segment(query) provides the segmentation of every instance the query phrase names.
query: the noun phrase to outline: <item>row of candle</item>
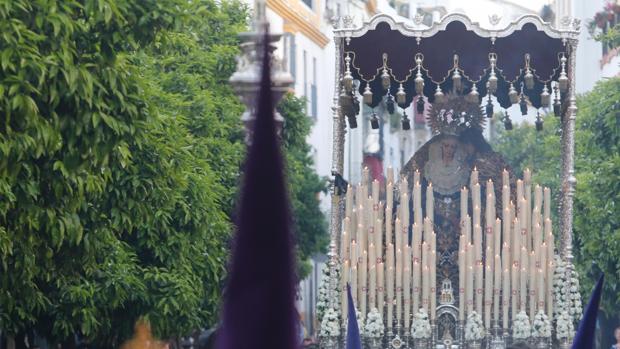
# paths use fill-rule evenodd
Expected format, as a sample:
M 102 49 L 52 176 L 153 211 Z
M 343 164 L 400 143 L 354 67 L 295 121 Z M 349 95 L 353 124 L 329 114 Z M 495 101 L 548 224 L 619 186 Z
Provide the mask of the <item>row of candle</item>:
M 523 310 L 533 316 L 538 309 L 543 309 L 552 316 L 552 285 L 554 246 L 550 215 L 550 192 L 548 188 L 535 187 L 532 201 L 531 172 L 526 169 L 523 180 L 516 181 L 516 208 L 512 202 L 508 172 L 504 170 L 502 178 L 502 219 L 496 217 L 494 184 L 490 179 L 486 184 L 485 221 L 481 221 L 481 190 L 477 172 L 475 168 L 471 174 L 469 188 L 461 189 L 461 234 L 459 240 L 459 316 L 462 321 L 471 310 L 481 314 L 488 328 L 493 320 L 507 328 L 511 308 L 513 320 L 517 312 Z M 433 230 L 434 200 L 432 184 L 426 186 L 426 219 L 422 214 L 422 191 L 419 172 L 415 172 L 413 190 L 413 222 L 411 222 L 407 178 L 403 178 L 398 182 L 399 203 L 394 220 L 394 176 L 392 170 L 388 168 L 385 201 L 380 201 L 380 184 L 375 179 L 368 188 L 368 169 L 363 171 L 363 183 L 347 191 L 343 234 L 341 238 L 340 255 L 342 262 L 341 287 L 350 282 L 354 298 L 362 314 L 375 307 L 381 308 L 385 305 L 388 319 L 395 317 L 397 325 L 409 327 L 411 312 L 424 307 L 433 321 L 436 315 L 436 271 L 437 267 L 436 236 Z M 346 314 L 346 296 L 343 291 L 342 303 L 343 315 Z M 468 205 L 471 196 L 473 216 L 469 216 Z M 391 327 L 393 321 L 388 321 L 386 326 Z M 409 242 L 409 229 L 413 238 Z

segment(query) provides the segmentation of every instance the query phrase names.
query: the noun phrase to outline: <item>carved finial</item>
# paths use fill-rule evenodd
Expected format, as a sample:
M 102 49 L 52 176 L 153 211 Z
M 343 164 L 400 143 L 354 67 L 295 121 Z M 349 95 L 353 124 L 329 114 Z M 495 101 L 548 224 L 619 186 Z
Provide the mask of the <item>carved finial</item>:
M 496 14 L 493 14 L 489 16 L 489 21 L 492 26 L 496 26 L 500 21 L 502 17 Z
M 344 16 L 342 20 L 343 20 L 343 24 L 344 28 L 352 28 L 353 26 L 353 16 L 347 14 L 347 15 Z
M 331 23 L 333 28 L 335 29 L 339 29 L 340 27 L 340 20 L 341 20 L 340 16 L 332 16 L 330 20 Z
M 577 18 L 573 18 L 573 23 L 572 21 L 573 29 L 573 30 L 578 31 L 580 31 L 581 21 L 581 19 Z
M 416 13 L 414 17 L 414 23 L 417 25 L 421 25 L 423 21 L 424 17 L 422 14 L 418 13 Z
M 571 21 L 572 21 L 571 17 L 567 16 L 563 16 L 560 22 L 560 23 L 562 27 L 567 28 L 571 25 Z

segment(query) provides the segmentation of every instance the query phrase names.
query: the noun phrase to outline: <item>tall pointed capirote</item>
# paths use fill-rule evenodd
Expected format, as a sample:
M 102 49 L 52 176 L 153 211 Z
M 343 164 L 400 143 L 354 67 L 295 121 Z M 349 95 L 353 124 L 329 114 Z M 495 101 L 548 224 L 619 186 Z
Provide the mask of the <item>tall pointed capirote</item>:
M 294 349 L 298 347 L 297 331 L 298 323 L 295 307 L 295 287 L 294 264 L 288 195 L 284 181 L 283 162 L 274 122 L 268 43 L 268 35 L 266 32 L 262 48 L 263 60 L 261 86 L 258 99 L 256 120 L 253 127 L 253 136 L 246 162 L 237 221 L 237 230 L 233 248 L 229 277 L 224 297 L 223 320 L 218 340 L 218 349 L 253 349 L 258 348 L 281 349 Z
M 346 349 L 362 349 L 360 334 L 357 321 L 356 310 L 351 293 L 350 285 L 347 283 L 348 309 L 348 321 L 347 328 L 346 345 Z
M 580 322 L 572 345 L 572 349 L 592 349 L 596 347 L 594 342 L 597 317 L 604 281 L 604 274 L 600 276 L 600 277 L 593 291 L 589 302 L 582 318 Z

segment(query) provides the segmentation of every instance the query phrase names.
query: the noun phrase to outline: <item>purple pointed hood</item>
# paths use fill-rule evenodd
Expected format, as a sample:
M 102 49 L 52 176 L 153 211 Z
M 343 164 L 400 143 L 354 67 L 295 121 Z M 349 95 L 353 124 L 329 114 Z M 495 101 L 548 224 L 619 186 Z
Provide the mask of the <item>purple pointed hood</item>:
M 274 122 L 274 111 L 266 33 L 264 39 L 261 87 L 258 99 L 256 120 L 253 126 L 253 138 L 246 161 L 244 177 L 237 220 L 237 228 L 232 255 L 230 274 L 225 292 L 222 325 L 218 339 L 218 349 L 252 349 L 256 348 L 293 349 L 298 347 L 297 331 L 298 323 L 295 307 L 295 279 L 289 203 L 284 177 L 282 156 Z

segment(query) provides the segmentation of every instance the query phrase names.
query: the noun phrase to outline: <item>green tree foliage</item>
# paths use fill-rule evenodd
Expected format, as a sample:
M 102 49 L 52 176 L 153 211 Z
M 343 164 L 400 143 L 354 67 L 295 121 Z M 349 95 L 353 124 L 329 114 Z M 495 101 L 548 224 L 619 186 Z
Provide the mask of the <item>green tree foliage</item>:
M 76 332 L 102 347 L 113 347 L 130 334 L 135 319 L 146 315 L 160 336 L 179 335 L 215 319 L 220 281 L 224 272 L 226 238 L 230 231 L 229 220 L 241 151 L 238 117 L 241 108 L 225 83 L 234 66 L 235 34 L 245 21 L 245 10 L 237 4 L 216 5 L 213 1 L 150 0 L 48 1 L 0 0 L 0 275 L 0 323 L 4 331 L 19 335 L 32 329 L 56 342 L 68 341 Z M 166 69 L 179 70 L 179 74 L 168 74 Z M 184 62 L 172 62 L 185 55 Z
M 597 278 L 603 271 L 606 275 L 604 293 L 601 304 L 603 332 L 611 333 L 618 320 L 617 310 L 620 306 L 620 121 L 620 78 L 612 78 L 598 83 L 592 91 L 578 98 L 577 103 L 579 109 L 576 122 L 576 148 L 575 169 L 577 184 L 574 202 L 574 251 L 576 265 L 581 277 L 582 293 L 587 298 Z M 560 188 L 559 177 L 561 159 L 557 120 L 548 125 L 550 117 L 546 117 L 544 134 L 538 135 L 533 127 L 528 125 L 521 125 L 508 132 L 501 132 L 494 145 L 509 161 L 515 168 L 534 167 L 536 177 L 543 183 L 549 183 L 557 192 Z
M 305 107 L 305 101 L 288 93 L 279 104 L 278 109 L 285 120 L 282 133 L 282 140 L 286 158 L 289 187 L 294 218 L 294 227 L 297 239 L 298 257 L 298 276 L 303 279 L 310 271 L 308 260 L 313 254 L 326 251 L 329 239 L 325 217 L 320 208 L 319 195 L 327 191 L 327 184 L 326 179 L 319 177 L 313 168 L 313 160 L 311 156 L 311 149 L 306 140 L 309 134 L 312 125 L 309 117 L 304 113 Z

